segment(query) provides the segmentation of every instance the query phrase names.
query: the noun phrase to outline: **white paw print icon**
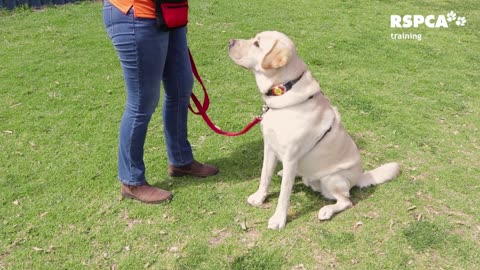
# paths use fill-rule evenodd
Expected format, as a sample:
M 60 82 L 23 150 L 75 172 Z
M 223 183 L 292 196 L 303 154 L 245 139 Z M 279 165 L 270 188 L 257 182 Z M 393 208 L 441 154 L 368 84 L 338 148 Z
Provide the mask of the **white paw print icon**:
M 448 22 L 455 21 L 456 19 L 456 13 L 454 11 L 450 11 L 447 15 L 447 20 Z
M 458 17 L 458 19 L 456 21 L 456 25 L 459 26 L 463 26 L 465 25 L 467 21 L 465 17 Z

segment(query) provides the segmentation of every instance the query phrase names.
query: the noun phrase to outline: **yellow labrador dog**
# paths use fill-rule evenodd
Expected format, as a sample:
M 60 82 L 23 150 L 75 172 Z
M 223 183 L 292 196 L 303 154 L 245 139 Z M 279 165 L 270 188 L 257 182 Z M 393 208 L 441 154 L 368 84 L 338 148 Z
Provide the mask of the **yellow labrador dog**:
M 335 214 L 352 206 L 349 196 L 349 191 L 353 186 L 364 187 L 385 182 L 397 176 L 400 171 L 399 163 L 389 163 L 367 172 L 363 172 L 359 152 L 354 142 L 343 126 L 337 110 L 322 93 L 320 86 L 297 53 L 294 43 L 285 34 L 274 31 L 265 31 L 248 40 L 232 39 L 229 43 L 229 56 L 236 64 L 253 71 L 258 86 L 268 110 L 264 113 L 261 127 L 264 139 L 264 157 L 259 188 L 255 193 L 248 197 L 248 203 L 255 206 L 261 205 L 266 198 L 273 173 L 278 160 L 282 161 L 283 169 L 279 174 L 282 178 L 280 195 L 274 215 L 269 219 L 268 229 L 281 229 L 285 227 L 290 197 L 296 176 L 301 176 L 305 185 L 322 194 L 328 199 L 336 200 L 335 204 L 322 207 L 317 215 L 320 220 L 328 220 Z

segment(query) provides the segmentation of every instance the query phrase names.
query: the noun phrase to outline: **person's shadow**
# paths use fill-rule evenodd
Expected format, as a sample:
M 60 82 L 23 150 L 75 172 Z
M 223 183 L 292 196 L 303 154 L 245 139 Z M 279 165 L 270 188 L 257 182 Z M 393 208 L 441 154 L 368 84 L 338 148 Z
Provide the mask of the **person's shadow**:
M 202 178 L 188 177 L 190 176 L 182 177 L 182 181 L 174 181 L 175 188 L 181 188 L 185 186 L 197 185 L 210 182 L 241 182 L 255 178 L 259 179 L 263 160 L 263 141 L 260 139 L 258 140 L 248 142 L 236 148 L 230 153 L 222 157 L 216 159 L 208 160 L 208 163 L 213 164 L 219 168 L 220 172 L 216 175 L 210 177 Z

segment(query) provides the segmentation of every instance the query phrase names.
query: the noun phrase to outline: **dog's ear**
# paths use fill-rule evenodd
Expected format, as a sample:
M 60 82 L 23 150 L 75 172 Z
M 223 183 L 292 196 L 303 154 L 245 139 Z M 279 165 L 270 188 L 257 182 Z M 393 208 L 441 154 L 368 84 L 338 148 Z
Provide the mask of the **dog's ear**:
M 273 69 L 282 67 L 286 65 L 290 59 L 291 55 L 291 53 L 289 49 L 284 47 L 283 48 L 278 44 L 278 40 L 276 40 L 270 51 L 267 53 L 263 60 L 261 65 L 263 69 Z

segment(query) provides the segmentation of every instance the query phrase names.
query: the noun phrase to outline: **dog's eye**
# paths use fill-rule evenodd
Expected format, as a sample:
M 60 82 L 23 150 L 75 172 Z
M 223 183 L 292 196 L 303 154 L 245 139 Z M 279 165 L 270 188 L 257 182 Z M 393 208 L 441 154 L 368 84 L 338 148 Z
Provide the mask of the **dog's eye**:
M 254 46 L 259 47 L 259 43 L 260 42 L 256 41 L 254 42 Z

